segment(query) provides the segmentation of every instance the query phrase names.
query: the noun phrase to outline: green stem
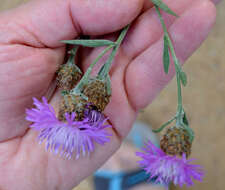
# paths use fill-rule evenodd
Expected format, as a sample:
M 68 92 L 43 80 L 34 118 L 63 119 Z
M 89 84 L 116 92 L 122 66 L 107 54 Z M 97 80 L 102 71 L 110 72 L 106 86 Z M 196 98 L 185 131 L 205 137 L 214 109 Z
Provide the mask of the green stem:
M 88 68 L 84 75 L 80 81 L 74 89 L 72 89 L 71 93 L 74 94 L 72 93 L 78 94 L 76 93 L 80 93 L 80 89 L 82 89 L 82 88 L 89 78 L 93 68 L 100 59 L 111 49 L 116 45 L 110 45 L 102 51 L 95 60 Z
M 178 104 L 177 107 L 177 116 L 178 114 L 177 118 L 178 116 L 177 121 L 177 126 L 181 125 L 183 122 L 183 109 L 182 100 L 181 85 L 180 75 L 178 71 L 176 71 L 177 87 Z
M 100 71 L 98 75 L 100 79 L 105 79 L 107 76 L 111 67 L 111 65 L 116 54 L 124 38 L 125 37 L 130 25 L 127 25 L 122 31 L 116 42 L 116 46 L 113 49 L 113 50 L 108 59 L 101 70 Z
M 165 37 L 167 38 L 169 48 L 173 59 L 176 72 L 177 88 L 177 97 L 178 99 L 177 112 L 175 117 L 176 121 L 176 126 L 179 127 L 183 127 L 187 130 L 189 134 L 190 142 L 192 142 L 194 138 L 194 134 L 193 130 L 189 127 L 188 122 L 186 125 L 184 122 L 185 113 L 184 112 L 182 102 L 181 83 L 181 65 L 180 65 L 176 55 L 175 50 L 174 48 L 168 32 L 164 21 L 157 5 L 155 5 L 156 11 L 159 17 L 160 21 L 161 22 Z M 163 129 L 166 125 L 167 125 L 171 123 L 171 120 L 170 120 L 157 130 Z
M 69 65 L 74 64 L 75 57 L 78 50 L 78 46 L 76 46 L 70 50 L 69 53 L 70 55 L 68 60 L 68 64 L 71 64 Z
M 159 7 L 155 5 L 156 11 L 158 15 L 163 28 L 164 34 L 166 37 L 168 41 L 168 43 L 170 50 L 174 63 L 176 72 L 177 86 L 178 105 L 177 108 L 177 125 L 181 124 L 183 118 L 183 112 L 182 98 L 181 87 L 180 72 L 180 67 L 181 67 L 178 60 L 171 40 L 165 24 L 165 23 L 159 10 Z
M 158 133 L 162 131 L 165 127 L 172 123 L 176 118 L 175 116 L 174 118 L 173 118 L 165 123 L 159 128 L 151 131 L 155 132 L 153 133 Z

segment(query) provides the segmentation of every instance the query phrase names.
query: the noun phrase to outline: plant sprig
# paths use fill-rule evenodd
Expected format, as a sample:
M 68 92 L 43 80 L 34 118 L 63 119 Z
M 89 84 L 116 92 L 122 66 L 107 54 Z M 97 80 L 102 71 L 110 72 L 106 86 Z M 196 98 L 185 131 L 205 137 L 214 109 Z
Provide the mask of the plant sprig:
M 194 138 L 194 134 L 193 130 L 189 127 L 188 121 L 183 107 L 182 100 L 181 84 L 186 87 L 187 81 L 187 77 L 185 72 L 183 71 L 175 52 L 175 50 L 171 39 L 168 32 L 163 18 L 160 12 L 159 8 L 161 8 L 163 4 L 155 3 L 154 5 L 159 18 L 164 32 L 164 39 L 163 60 L 164 70 L 166 74 L 168 73 L 170 64 L 170 51 L 174 63 L 176 75 L 177 85 L 177 96 L 178 100 L 177 111 L 175 117 L 170 120 L 164 124 L 158 129 L 154 130 L 156 133 L 161 131 L 175 120 L 176 120 L 176 126 L 179 127 L 185 128 L 188 132 L 191 143 L 192 142 Z M 160 0 L 153 0 L 153 4 L 155 1 L 159 2 Z M 170 11 L 169 12 L 171 15 Z
M 111 92 L 111 84 L 109 75 L 109 71 L 113 60 L 115 56 L 117 51 L 121 44 L 129 28 L 129 25 L 122 30 L 116 42 L 114 42 L 107 40 L 70 40 L 66 42 L 72 44 L 77 43 L 75 44 L 82 42 L 86 46 L 92 44 L 97 45 L 99 45 L 94 47 L 100 47 L 102 44 L 103 46 L 105 45 L 107 46 L 98 56 L 95 60 L 88 68 L 84 75 L 80 81 L 76 86 L 75 88 L 71 90 L 71 93 L 74 94 L 78 94 L 82 95 L 81 90 L 88 81 L 90 77 L 90 75 L 94 67 L 97 63 L 108 51 L 112 49 L 112 51 L 109 57 L 106 62 L 102 67 L 99 72 L 97 78 L 101 80 L 106 80 L 107 84 L 107 91 L 110 96 Z M 95 43 L 98 42 L 98 44 Z M 87 46 L 90 47 L 92 46 Z
M 98 74 L 98 78 L 101 79 L 105 79 L 107 76 L 111 67 L 111 65 L 116 54 L 123 40 L 126 35 L 128 30 L 129 30 L 130 25 L 127 25 L 122 31 L 120 34 L 120 35 L 115 43 L 116 44 L 113 49 L 111 54 L 110 55 L 108 59 L 101 69 L 100 70 Z

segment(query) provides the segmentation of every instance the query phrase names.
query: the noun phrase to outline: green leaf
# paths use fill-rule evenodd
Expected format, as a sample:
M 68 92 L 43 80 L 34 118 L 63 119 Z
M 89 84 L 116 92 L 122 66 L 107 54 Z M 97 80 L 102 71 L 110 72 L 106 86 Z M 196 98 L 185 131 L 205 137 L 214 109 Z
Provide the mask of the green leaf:
M 111 93 L 111 80 L 109 74 L 108 74 L 106 78 L 106 82 L 107 94 L 110 95 L 111 95 L 112 91 Z
M 169 14 L 173 15 L 174 16 L 178 17 L 178 15 L 174 12 L 163 2 L 161 1 L 163 0 L 151 0 L 154 4 L 155 5 L 159 7 L 161 9 Z
M 166 74 L 168 74 L 170 62 L 169 48 L 168 44 L 168 40 L 166 35 L 164 35 L 164 43 L 163 58 L 164 70 Z
M 185 72 L 181 71 L 179 72 L 180 76 L 180 79 L 184 87 L 185 85 L 186 87 L 187 81 L 187 76 Z
M 183 118 L 183 123 L 188 126 L 189 126 L 189 123 L 185 112 Z
M 115 45 L 115 42 L 113 42 L 109 40 L 84 40 L 81 39 L 77 40 L 66 40 L 60 41 L 67 44 L 75 45 L 79 45 L 87 47 L 98 47 L 111 45 Z

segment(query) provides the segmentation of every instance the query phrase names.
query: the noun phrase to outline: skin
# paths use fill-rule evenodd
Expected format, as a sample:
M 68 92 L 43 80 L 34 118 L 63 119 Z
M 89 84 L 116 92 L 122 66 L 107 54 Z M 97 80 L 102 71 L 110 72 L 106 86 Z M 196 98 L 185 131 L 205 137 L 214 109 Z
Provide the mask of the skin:
M 150 104 L 157 95 L 174 75 L 174 67 L 171 65 L 168 76 L 164 74 L 162 63 L 162 49 L 163 45 L 162 34 L 162 29 L 152 4 L 142 0 L 112 0 L 108 1 L 96 0 L 41 0 L 30 2 L 18 8 L 0 14 L 0 169 L 0 189 L 9 190 L 19 189 L 28 190 L 46 189 L 51 190 L 68 190 L 80 183 L 83 179 L 90 175 L 106 161 L 119 147 L 124 138 L 130 130 L 139 110 Z M 117 33 L 112 34 L 132 21 L 133 22 L 128 34 L 119 50 L 110 73 L 112 80 L 112 98 L 104 113 L 108 116 L 113 127 L 111 131 L 113 135 L 110 142 L 103 146 L 96 146 L 96 151 L 89 157 L 69 161 L 45 151 L 43 145 L 38 145 L 36 139 L 38 134 L 28 128 L 30 123 L 25 120 L 25 108 L 32 107 L 32 97 L 40 98 L 51 92 L 54 74 L 59 65 L 63 63 L 65 54 L 65 47 L 59 40 L 78 38 L 80 34 L 91 35 L 100 38 L 116 39 Z M 167 15 L 165 19 L 179 59 L 182 63 L 199 47 L 211 29 L 215 20 L 216 11 L 213 3 L 208 0 L 182 0 L 178 1 L 166 0 L 164 2 L 180 16 L 179 18 Z M 96 57 L 101 48 L 94 50 L 80 51 L 79 65 L 85 70 Z M 56 108 L 60 97 L 57 91 L 51 100 L 51 104 Z

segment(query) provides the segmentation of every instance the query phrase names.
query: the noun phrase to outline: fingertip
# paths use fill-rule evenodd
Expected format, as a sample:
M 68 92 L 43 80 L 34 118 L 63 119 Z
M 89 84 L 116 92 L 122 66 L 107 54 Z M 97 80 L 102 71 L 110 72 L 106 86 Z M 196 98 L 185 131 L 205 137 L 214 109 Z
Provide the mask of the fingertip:
M 216 16 L 216 9 L 214 4 L 209 0 L 203 0 L 205 1 L 200 0 L 195 3 L 190 9 L 183 14 L 181 18 L 176 21 L 171 27 L 169 31 L 171 34 L 172 39 L 174 42 L 175 49 L 177 54 L 181 57 L 178 58 L 183 62 L 197 49 L 206 38 L 211 30 L 215 22 Z M 187 48 L 182 48 L 185 47 Z
M 202 6 L 199 6 L 200 9 L 202 9 L 202 13 L 206 14 L 205 15 L 205 17 L 209 18 L 207 19 L 206 19 L 209 23 L 210 27 L 211 26 L 215 23 L 216 17 L 216 8 L 215 4 L 212 1 L 208 0 L 204 0 L 206 1 L 202 1 Z

